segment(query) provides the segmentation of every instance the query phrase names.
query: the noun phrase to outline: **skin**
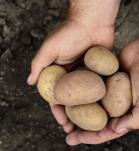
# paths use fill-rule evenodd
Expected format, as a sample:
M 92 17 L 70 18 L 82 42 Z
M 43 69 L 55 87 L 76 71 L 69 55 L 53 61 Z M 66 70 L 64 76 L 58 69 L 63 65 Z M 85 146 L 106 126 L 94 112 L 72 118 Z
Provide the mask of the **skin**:
M 70 7 L 67 19 L 63 22 L 54 30 L 44 42 L 41 47 L 32 61 L 31 66 L 31 72 L 28 78 L 27 83 L 30 85 L 34 85 L 37 81 L 40 73 L 42 69 L 55 62 L 56 63 L 62 65 L 70 64 L 79 58 L 89 47 L 99 45 L 111 49 L 113 45 L 114 39 L 114 30 L 115 22 L 121 0 L 92 0 L 88 1 L 80 0 L 70 0 Z M 54 116 L 59 124 L 63 127 L 64 131 L 68 133 L 72 131 L 74 126 L 72 122 L 69 121 L 65 113 L 63 106 L 59 105 L 50 105 L 51 109 Z M 71 145 L 69 136 L 66 142 Z M 77 143 L 72 143 L 75 144 Z
M 84 144 L 98 144 L 103 143 L 122 136 L 133 130 L 139 129 L 139 119 L 138 121 L 139 113 L 139 39 L 136 40 L 130 43 L 124 48 L 119 56 L 120 62 L 125 70 L 130 74 L 132 86 L 132 91 L 133 91 L 135 95 L 134 99 L 134 103 L 133 108 L 131 112 L 119 118 L 113 118 L 105 129 L 101 131 L 97 132 L 92 132 L 81 130 L 77 130 L 72 132 L 67 136 L 66 140 L 69 145 L 75 145 L 83 143 Z M 135 56 L 129 60 L 129 57 L 131 53 L 132 50 L 132 56 Z

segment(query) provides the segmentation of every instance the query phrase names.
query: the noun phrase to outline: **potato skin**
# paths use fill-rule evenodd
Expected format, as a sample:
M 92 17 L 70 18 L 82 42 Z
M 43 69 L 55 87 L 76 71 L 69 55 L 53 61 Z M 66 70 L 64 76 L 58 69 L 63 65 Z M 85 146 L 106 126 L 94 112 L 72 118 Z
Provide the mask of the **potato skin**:
M 73 107 L 66 106 L 65 109 L 67 115 L 72 122 L 81 128 L 85 130 L 93 131 L 97 131 L 101 130 L 106 126 L 108 119 L 107 115 L 104 109 L 97 103 L 93 103 L 91 104 L 82 105 L 76 106 L 71 106 Z
M 54 86 L 57 80 L 66 73 L 66 71 L 63 67 L 56 65 L 52 65 L 47 67 L 40 73 L 40 74 L 37 85 L 38 90 L 40 94 L 44 99 L 50 103 L 55 104 L 59 104 L 59 102 L 55 99 L 54 94 Z
M 54 93 L 56 98 L 60 103 L 64 105 L 71 106 L 85 104 L 92 103 L 97 101 L 104 97 L 104 96 L 106 92 L 106 88 L 104 83 L 101 77 L 95 73 L 90 71 L 84 70 L 76 70 L 78 71 L 74 71 L 65 75 L 57 81 L 57 82 L 54 89 Z
M 112 76 L 111 77 L 107 79 L 106 84 L 107 91 L 105 96 L 102 100 L 102 103 L 106 111 L 109 113 L 110 117 L 119 117 L 123 115 L 127 112 L 131 105 L 132 101 L 132 93 L 130 80 L 128 74 L 127 74 L 123 72 L 118 72 Z
M 103 47 L 98 46 L 96 47 L 90 48 L 85 55 L 84 60 L 84 62 L 87 68 L 101 75 L 105 75 L 106 76 L 111 75 L 116 72 L 119 68 L 119 62 L 117 58 L 112 52 L 107 49 Z

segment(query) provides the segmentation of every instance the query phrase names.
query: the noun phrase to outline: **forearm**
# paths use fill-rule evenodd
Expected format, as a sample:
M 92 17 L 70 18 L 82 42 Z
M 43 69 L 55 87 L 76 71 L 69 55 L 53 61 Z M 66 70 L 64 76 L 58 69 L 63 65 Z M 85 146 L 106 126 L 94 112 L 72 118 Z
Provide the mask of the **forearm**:
M 106 25 L 114 24 L 116 19 L 116 18 L 119 8 L 121 1 L 122 0 L 70 0 L 70 16 L 72 16 L 72 18 L 79 19 L 86 24 L 92 24 L 92 21 L 94 26 L 94 22 L 95 22 L 97 26 L 101 26 L 101 24 Z

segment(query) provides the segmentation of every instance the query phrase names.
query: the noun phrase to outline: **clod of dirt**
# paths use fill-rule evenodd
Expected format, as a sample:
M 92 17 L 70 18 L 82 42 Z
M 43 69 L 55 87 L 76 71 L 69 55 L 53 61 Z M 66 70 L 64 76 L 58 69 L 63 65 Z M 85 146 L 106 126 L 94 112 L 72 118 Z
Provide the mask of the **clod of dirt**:
M 38 39 L 41 39 L 45 37 L 45 32 L 40 28 L 35 28 L 31 30 L 31 36 Z
M 9 61 L 9 59 L 13 58 L 13 55 L 10 49 L 8 49 L 1 55 L 0 60 L 3 61 Z

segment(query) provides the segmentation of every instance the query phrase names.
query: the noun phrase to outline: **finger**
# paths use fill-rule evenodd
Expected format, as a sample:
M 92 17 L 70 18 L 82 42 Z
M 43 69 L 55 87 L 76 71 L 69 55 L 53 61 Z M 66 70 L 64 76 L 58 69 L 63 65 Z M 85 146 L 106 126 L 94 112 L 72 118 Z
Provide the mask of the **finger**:
M 39 75 L 43 68 L 44 68 L 51 64 L 55 60 L 57 56 L 56 51 L 52 50 L 53 49 L 47 46 L 47 42 L 45 42 L 42 46 L 39 51 L 34 58 L 31 65 L 31 72 L 27 80 L 27 83 L 30 85 L 32 85 L 36 83 Z
M 116 123 L 114 119 L 112 122 L 111 127 L 113 130 L 114 131 L 118 134 L 125 133 L 129 132 L 132 128 L 131 127 L 129 124 L 130 121 L 131 123 L 132 116 L 133 115 L 129 114 L 124 116 L 120 118 L 115 119 L 117 120 Z
M 115 124 L 116 126 L 119 120 L 119 118 L 112 118 L 110 121 L 108 127 L 109 125 L 109 129 L 110 127 L 113 131 L 113 127 Z
M 59 124 L 63 126 L 67 124 L 68 124 L 68 118 L 65 112 L 65 110 L 63 106 L 61 105 L 50 105 L 51 109 L 52 112 L 56 120 Z
M 80 139 L 78 137 L 78 133 L 82 131 L 83 130 L 77 130 L 72 132 L 68 135 L 67 135 L 66 139 L 66 143 L 71 146 L 77 145 L 81 143 Z
M 121 52 L 118 57 L 121 65 L 122 65 L 125 70 L 129 71 L 131 67 L 132 67 L 135 60 L 137 59 L 138 55 L 135 54 L 139 54 L 138 53 L 139 48 L 138 50 L 139 47 L 139 38 L 137 39 L 136 40 L 129 43 L 125 46 Z
M 139 75 L 139 60 L 137 60 L 133 65 L 133 66 L 130 71 L 130 75 L 131 79 L 132 89 L 133 101 L 133 105 L 136 105 L 136 101 L 138 100 L 139 96 L 139 79 L 138 81 Z
M 126 133 L 132 130 L 138 129 L 139 127 L 139 123 L 138 119 L 139 115 L 139 101 L 137 101 L 136 106 L 133 110 L 132 113 L 125 115 L 123 117 L 115 119 L 118 121 L 116 122 L 113 121 L 111 125 L 111 127 L 113 130 L 114 131 L 119 134 L 124 133 Z
M 68 123 L 64 125 L 63 124 L 63 128 L 66 133 L 71 133 L 69 132 L 73 131 L 74 127 L 74 124 L 70 121 L 68 121 Z
M 98 144 L 103 143 L 107 141 L 109 141 L 113 139 L 117 138 L 123 135 L 124 134 L 118 134 L 116 133 L 112 130 L 107 127 L 103 130 L 98 132 L 82 131 L 75 131 L 69 134 L 66 139 L 67 144 L 72 145 L 70 146 L 81 144 L 81 143 L 86 144 Z

